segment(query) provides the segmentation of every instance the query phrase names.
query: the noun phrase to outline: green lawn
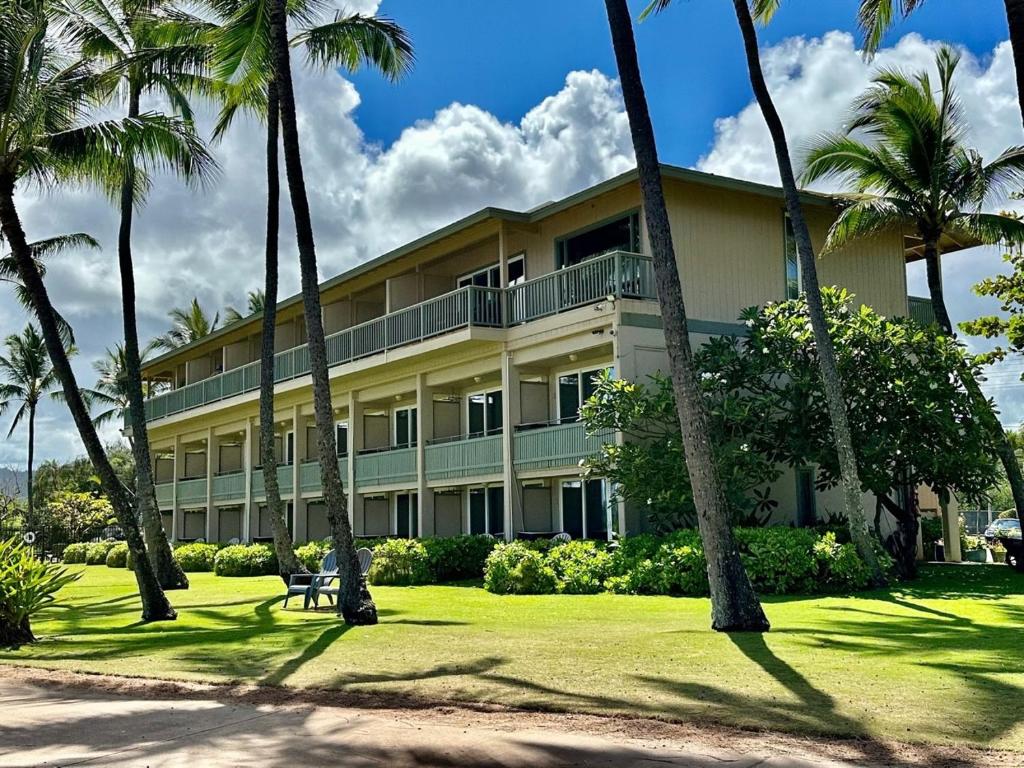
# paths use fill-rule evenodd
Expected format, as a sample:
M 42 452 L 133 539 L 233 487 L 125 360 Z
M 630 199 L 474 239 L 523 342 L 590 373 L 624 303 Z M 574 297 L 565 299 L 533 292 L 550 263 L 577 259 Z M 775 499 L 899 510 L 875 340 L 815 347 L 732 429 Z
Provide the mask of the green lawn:
M 1001 566 L 927 567 L 918 582 L 895 590 L 844 597 L 767 599 L 765 607 L 774 629 L 767 635 L 724 636 L 710 631 L 707 600 L 605 595 L 585 596 L 498 597 L 472 586 L 374 589 L 382 620 L 377 627 L 346 629 L 330 614 L 281 609 L 281 582 L 274 578 L 230 579 L 195 573 L 191 591 L 171 594 L 181 616 L 177 622 L 142 626 L 130 572 L 90 566 L 33 625 L 42 642 L 17 651 L 0 651 L 0 663 L 176 679 L 246 682 L 303 687 L 325 687 L 566 710 L 644 715 L 680 720 L 700 719 L 796 732 L 876 736 L 906 741 L 963 742 L 1024 751 L 1024 717 L 1020 705 L 1024 682 L 1024 578 Z

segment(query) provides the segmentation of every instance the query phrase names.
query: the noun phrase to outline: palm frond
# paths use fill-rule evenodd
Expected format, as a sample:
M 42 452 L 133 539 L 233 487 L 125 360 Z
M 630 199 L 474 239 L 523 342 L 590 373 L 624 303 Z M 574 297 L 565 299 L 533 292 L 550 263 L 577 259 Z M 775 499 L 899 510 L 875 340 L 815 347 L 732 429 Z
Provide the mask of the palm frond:
M 339 12 L 332 22 L 306 29 L 291 40 L 292 46 L 304 46 L 310 63 L 324 69 L 339 67 L 354 72 L 364 65 L 376 68 L 383 76 L 393 81 L 400 79 L 413 67 L 414 55 L 411 40 L 403 28 L 389 18 L 377 16 L 365 16 L 360 14 L 344 15 Z

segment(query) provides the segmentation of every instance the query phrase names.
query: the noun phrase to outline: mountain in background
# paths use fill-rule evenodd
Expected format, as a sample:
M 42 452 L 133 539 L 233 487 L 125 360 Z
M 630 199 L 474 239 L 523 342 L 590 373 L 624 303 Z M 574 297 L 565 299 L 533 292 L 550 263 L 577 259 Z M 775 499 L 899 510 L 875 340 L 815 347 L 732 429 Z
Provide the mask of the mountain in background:
M 27 489 L 27 471 L 14 469 L 7 467 L 0 467 L 0 491 L 10 494 L 14 494 L 22 498 L 26 497 Z

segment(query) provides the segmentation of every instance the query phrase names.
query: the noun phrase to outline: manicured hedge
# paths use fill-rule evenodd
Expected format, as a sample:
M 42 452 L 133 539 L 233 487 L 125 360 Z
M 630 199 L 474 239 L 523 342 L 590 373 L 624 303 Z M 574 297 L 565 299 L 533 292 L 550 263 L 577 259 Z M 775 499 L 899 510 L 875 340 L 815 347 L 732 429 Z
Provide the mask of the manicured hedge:
M 214 571 L 217 576 L 238 577 L 273 575 L 278 574 L 278 565 L 276 556 L 272 547 L 264 544 L 251 544 L 249 545 L 231 545 L 219 550 L 215 555 Z
M 367 580 L 373 585 L 395 585 L 406 586 L 431 583 L 434 579 L 428 564 L 427 550 L 422 541 L 411 539 L 393 539 L 382 543 L 373 550 L 374 556 Z
M 88 544 L 86 548 L 86 557 L 85 561 L 87 565 L 105 565 L 107 556 L 112 548 L 118 543 L 111 540 L 107 541 L 93 542 Z
M 179 546 L 174 549 L 174 557 L 184 572 L 210 572 L 214 571 L 216 556 L 221 547 L 216 544 L 196 542 Z
M 75 543 L 66 545 L 63 555 L 63 562 L 66 564 L 84 564 L 86 561 L 88 546 L 86 543 Z
M 105 561 L 107 567 L 114 568 L 124 568 L 127 566 L 128 552 L 128 545 L 124 542 L 119 542 L 112 547 L 107 554 Z

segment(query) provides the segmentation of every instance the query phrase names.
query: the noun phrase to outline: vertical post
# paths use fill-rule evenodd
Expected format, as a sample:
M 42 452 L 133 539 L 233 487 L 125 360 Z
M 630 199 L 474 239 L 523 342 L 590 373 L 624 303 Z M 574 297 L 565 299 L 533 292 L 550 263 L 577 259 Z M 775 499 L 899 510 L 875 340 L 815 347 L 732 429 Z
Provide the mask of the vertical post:
M 962 562 L 962 557 L 960 542 L 959 517 L 950 507 L 948 495 L 940 494 L 940 506 L 943 523 L 944 558 L 946 562 Z
M 364 532 L 356 529 L 356 519 L 362 516 L 356 514 L 362 510 L 362 498 L 358 491 L 356 484 L 356 466 L 358 455 L 364 444 L 364 418 L 362 405 L 358 402 L 357 394 L 354 390 L 349 392 L 348 400 L 349 422 L 348 436 L 349 446 L 348 477 L 348 511 L 353 532 L 358 535 Z
M 294 452 L 292 470 L 293 503 L 292 508 L 293 519 L 292 521 L 293 541 L 297 543 L 307 541 L 305 503 L 301 496 L 301 466 L 306 456 L 307 432 L 306 426 L 301 413 L 300 405 L 294 405 L 293 410 Z
M 174 442 L 173 476 L 172 495 L 172 529 L 169 533 L 172 542 L 177 540 L 178 523 L 180 516 L 180 512 L 178 502 L 178 487 L 180 475 L 183 470 L 182 464 L 184 463 L 179 459 L 181 452 L 181 443 L 180 436 L 176 434 Z
M 502 355 L 501 365 L 503 414 L 502 451 L 503 461 L 502 465 L 503 475 L 504 523 L 505 539 L 510 541 L 514 536 L 515 504 L 520 495 L 516 486 L 518 482 L 514 467 L 514 444 L 515 426 L 521 422 L 521 385 L 519 372 L 513 362 L 513 352 L 504 351 Z
M 251 537 L 251 529 L 252 487 L 253 459 L 253 438 L 252 419 L 247 417 L 246 422 L 243 458 L 244 481 L 245 485 L 243 514 L 242 515 L 240 536 L 243 541 L 249 541 Z
M 416 382 L 417 424 L 417 502 L 417 530 L 420 537 L 424 535 L 425 508 L 429 505 L 432 514 L 432 495 L 427 484 L 425 453 L 426 443 L 433 438 L 433 391 L 427 387 L 425 373 L 417 373 Z M 429 493 L 431 502 L 427 501 Z
M 206 491 L 206 513 L 205 538 L 208 543 L 216 540 L 219 527 L 218 522 L 215 518 L 217 513 L 213 497 L 213 490 L 214 476 L 219 470 L 219 452 L 212 426 L 207 429 L 207 444 Z

